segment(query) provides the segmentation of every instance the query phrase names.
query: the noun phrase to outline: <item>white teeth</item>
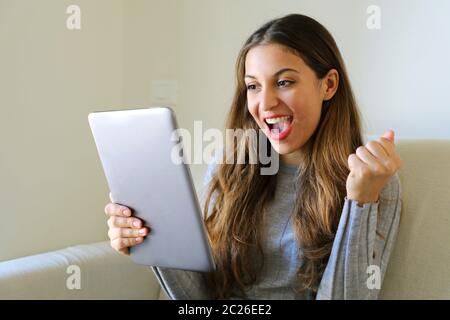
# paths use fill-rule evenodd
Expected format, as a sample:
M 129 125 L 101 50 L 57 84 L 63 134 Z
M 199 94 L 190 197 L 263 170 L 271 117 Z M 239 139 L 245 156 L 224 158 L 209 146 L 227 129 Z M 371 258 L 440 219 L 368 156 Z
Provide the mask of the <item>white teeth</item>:
M 284 117 L 268 118 L 265 119 L 268 124 L 274 124 L 289 120 L 292 117 L 288 116 L 282 116 Z

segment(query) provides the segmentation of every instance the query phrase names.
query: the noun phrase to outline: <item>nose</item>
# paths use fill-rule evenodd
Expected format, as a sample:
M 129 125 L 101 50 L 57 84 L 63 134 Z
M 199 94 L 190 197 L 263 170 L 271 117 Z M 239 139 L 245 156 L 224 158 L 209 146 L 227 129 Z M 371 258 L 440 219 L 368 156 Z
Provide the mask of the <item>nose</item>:
M 275 91 L 271 89 L 263 89 L 261 93 L 260 106 L 262 110 L 263 111 L 267 111 L 277 106 L 279 102 L 278 97 Z

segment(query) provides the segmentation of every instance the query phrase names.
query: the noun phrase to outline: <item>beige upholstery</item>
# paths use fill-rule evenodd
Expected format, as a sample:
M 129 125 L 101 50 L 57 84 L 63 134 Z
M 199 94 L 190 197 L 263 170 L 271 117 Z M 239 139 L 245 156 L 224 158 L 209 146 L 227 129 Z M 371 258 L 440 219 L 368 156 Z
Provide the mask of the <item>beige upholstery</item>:
M 0 263 L 0 299 L 157 299 L 160 294 L 159 284 L 150 268 L 136 265 L 127 257 L 120 255 L 111 248 L 108 241 L 86 245 L 81 245 L 42 254 L 21 258 Z M 72 277 L 77 273 L 69 266 L 78 266 L 79 282 L 75 282 Z M 74 285 L 79 283 L 79 289 Z
M 382 299 L 450 299 L 450 140 L 444 140 L 404 140 L 397 143 L 397 148 L 403 160 L 404 164 L 399 174 L 401 179 L 403 195 L 403 207 L 398 237 L 386 275 L 380 297 Z
M 399 233 L 387 272 L 380 297 L 382 299 L 450 299 L 450 141 L 405 141 L 397 141 L 397 147 L 405 164 L 399 173 L 402 185 L 403 207 Z M 4 262 L 0 262 L 0 299 L 159 299 L 165 298 L 150 268 L 134 265 L 130 259 L 114 252 L 107 242 L 72 247 L 61 250 Z M 66 272 L 69 265 L 79 265 L 81 272 L 81 290 L 69 290 L 66 285 L 69 276 Z

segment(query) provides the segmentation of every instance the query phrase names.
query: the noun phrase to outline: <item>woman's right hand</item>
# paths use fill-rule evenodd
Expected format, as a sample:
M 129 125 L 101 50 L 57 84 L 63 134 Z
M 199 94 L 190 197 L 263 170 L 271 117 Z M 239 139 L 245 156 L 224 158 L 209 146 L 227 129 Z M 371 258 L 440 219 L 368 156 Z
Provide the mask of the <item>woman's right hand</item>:
M 142 243 L 145 236 L 147 236 L 150 231 L 148 228 L 144 227 L 143 221 L 137 218 L 133 217 L 131 209 L 125 206 L 114 203 L 110 192 L 110 197 L 111 203 L 108 203 L 105 207 L 105 212 L 109 217 L 107 223 L 109 228 L 108 235 L 110 239 L 111 247 L 120 253 L 125 255 L 129 255 L 129 247 Z

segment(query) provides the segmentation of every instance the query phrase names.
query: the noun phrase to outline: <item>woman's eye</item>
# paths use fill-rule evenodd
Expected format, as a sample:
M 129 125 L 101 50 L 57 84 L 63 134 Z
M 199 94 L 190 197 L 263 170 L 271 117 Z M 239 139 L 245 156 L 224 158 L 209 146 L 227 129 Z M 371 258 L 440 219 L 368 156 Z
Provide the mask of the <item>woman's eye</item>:
M 289 85 L 293 83 L 293 81 L 287 80 L 281 80 L 277 82 L 277 85 L 283 87 L 289 86 Z
M 294 83 L 294 81 L 288 80 L 281 80 L 277 82 L 277 86 L 282 87 L 287 87 Z M 257 85 L 253 84 L 251 84 L 247 85 L 247 91 L 252 91 L 257 89 Z

